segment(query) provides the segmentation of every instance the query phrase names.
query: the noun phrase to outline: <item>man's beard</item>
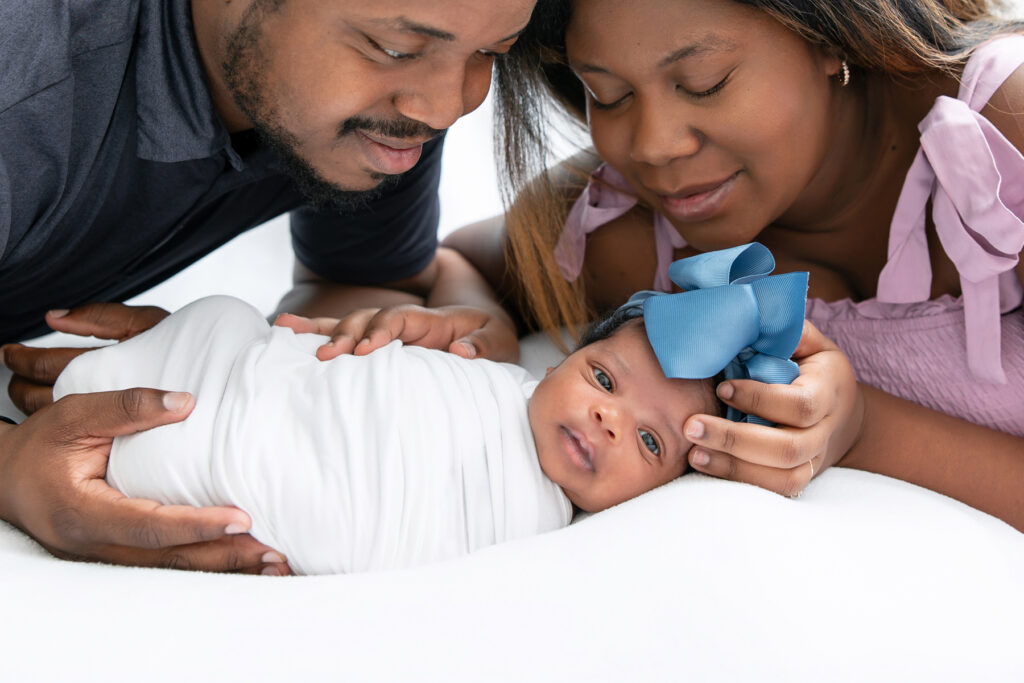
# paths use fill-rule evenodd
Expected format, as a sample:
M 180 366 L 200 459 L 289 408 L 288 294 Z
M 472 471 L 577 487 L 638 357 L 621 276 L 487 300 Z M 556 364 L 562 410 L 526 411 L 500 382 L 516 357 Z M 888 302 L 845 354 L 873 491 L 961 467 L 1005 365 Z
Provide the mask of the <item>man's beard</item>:
M 368 190 L 351 190 L 326 180 L 298 151 L 300 144 L 298 138 L 280 124 L 276 110 L 267 100 L 264 76 L 267 61 L 260 47 L 261 25 L 264 15 L 279 8 L 284 0 L 257 0 L 246 11 L 238 27 L 228 40 L 223 67 L 226 85 L 236 104 L 251 122 L 260 142 L 274 153 L 282 170 L 291 178 L 310 204 L 318 209 L 353 210 L 363 207 L 397 184 L 402 176 L 371 172 L 367 175 L 379 184 Z M 408 119 L 378 120 L 361 117 L 350 117 L 338 126 L 338 138 L 363 130 L 391 138 L 423 139 L 439 135 L 443 132 Z

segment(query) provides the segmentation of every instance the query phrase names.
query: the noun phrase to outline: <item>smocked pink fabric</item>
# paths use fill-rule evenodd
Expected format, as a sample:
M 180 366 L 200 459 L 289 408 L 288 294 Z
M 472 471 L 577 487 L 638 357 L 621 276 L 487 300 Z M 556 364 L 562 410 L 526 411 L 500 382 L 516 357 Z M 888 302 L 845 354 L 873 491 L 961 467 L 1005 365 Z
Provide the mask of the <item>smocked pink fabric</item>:
M 858 302 L 809 300 L 806 316 L 847 353 L 859 379 L 886 392 L 951 415 L 1018 436 L 1024 436 L 1024 313 L 1020 309 L 1024 291 L 1014 269 L 1024 242 L 1024 157 L 979 111 L 1008 76 L 1024 62 L 1024 36 L 1006 36 L 978 47 L 965 69 L 958 98 L 940 97 L 920 125 L 921 147 L 909 171 L 891 224 L 888 261 L 879 278 L 877 298 Z M 582 268 L 586 234 L 630 209 L 637 201 L 614 188 L 626 188 L 625 181 L 609 167 L 603 167 L 569 214 L 577 222 L 567 226 L 559 243 L 563 273 L 572 280 Z M 929 198 L 940 243 L 960 272 L 963 297 L 928 300 L 932 278 L 924 224 Z M 667 278 L 667 261 L 662 260 L 659 241 L 658 275 Z M 612 208 L 618 212 L 608 218 L 598 210 Z
M 587 186 L 572 208 L 554 251 L 556 261 L 564 277 L 571 282 L 581 274 L 586 248 L 586 236 L 598 228 L 625 214 L 637 204 L 637 198 L 631 194 L 626 180 L 610 166 L 603 164 L 592 174 Z M 668 276 L 668 267 L 672 262 L 675 249 L 685 247 L 686 243 L 675 228 L 664 216 L 655 212 L 654 227 L 657 261 L 657 266 L 653 287 L 656 291 L 671 292 L 673 285 Z

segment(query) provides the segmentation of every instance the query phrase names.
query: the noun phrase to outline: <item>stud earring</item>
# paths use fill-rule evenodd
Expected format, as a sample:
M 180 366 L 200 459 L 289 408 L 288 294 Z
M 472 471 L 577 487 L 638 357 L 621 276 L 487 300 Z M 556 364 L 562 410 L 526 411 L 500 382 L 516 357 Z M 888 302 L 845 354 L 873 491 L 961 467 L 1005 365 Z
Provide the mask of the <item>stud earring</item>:
M 841 64 L 841 68 L 839 78 L 841 87 L 847 86 L 850 80 L 850 70 L 847 61 L 844 59 Z

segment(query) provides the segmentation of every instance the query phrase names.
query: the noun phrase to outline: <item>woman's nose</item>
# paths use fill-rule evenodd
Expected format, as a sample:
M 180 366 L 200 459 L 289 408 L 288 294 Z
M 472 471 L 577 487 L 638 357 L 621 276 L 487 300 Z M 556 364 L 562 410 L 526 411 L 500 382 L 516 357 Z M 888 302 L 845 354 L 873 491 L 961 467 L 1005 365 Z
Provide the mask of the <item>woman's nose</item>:
M 406 117 L 423 123 L 437 130 L 447 129 L 461 117 L 479 107 L 485 98 L 490 86 L 491 71 L 488 63 L 463 62 L 452 60 L 442 65 L 421 70 L 414 82 L 410 83 L 409 87 L 396 95 L 394 101 L 397 110 Z
M 653 166 L 664 166 L 679 158 L 691 156 L 699 151 L 703 143 L 703 136 L 688 119 L 687 113 L 689 108 L 660 100 L 655 102 L 637 102 L 630 155 L 634 162 L 647 164 Z

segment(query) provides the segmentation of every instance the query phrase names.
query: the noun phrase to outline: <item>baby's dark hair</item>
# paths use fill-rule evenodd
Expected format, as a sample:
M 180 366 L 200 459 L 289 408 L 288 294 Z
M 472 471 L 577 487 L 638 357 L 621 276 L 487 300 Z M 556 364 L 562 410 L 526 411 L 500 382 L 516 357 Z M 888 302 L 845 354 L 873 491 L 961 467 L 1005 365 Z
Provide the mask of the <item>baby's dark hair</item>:
M 583 333 L 574 351 L 578 351 L 583 348 L 594 343 L 610 338 L 627 323 L 635 320 L 642 327 L 644 323 L 643 316 L 637 308 L 619 308 L 608 312 L 591 323 Z M 725 379 L 724 369 L 712 377 L 707 379 L 716 410 L 716 415 L 725 418 L 727 407 L 718 397 L 715 388 Z

